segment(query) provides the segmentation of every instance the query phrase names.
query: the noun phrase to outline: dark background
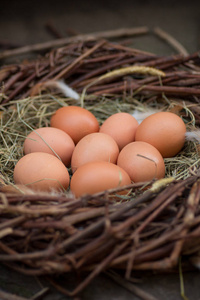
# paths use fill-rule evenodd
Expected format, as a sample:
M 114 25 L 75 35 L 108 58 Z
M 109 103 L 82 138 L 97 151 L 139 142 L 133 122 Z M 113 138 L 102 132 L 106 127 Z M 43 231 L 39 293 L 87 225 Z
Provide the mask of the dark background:
M 55 27 L 62 37 L 69 37 L 69 30 L 73 31 L 80 34 L 129 27 L 147 26 L 151 31 L 148 35 L 136 37 L 132 38 L 132 46 L 139 49 L 152 52 L 162 55 L 177 53 L 174 49 L 166 43 L 157 38 L 152 32 L 155 27 L 160 27 L 171 35 L 181 43 L 187 50 L 190 54 L 200 49 L 200 1 L 152 1 L 144 0 L 136 1 L 120 0 L 87 1 L 79 0 L 65 1 L 61 0 L 37 1 L 8 0 L 0 2 L 0 36 L 1 52 L 6 43 L 22 46 L 29 44 L 45 42 L 54 38 L 52 34 L 46 29 L 46 24 L 50 23 Z M 160 300 L 177 300 L 181 299 L 180 292 L 179 273 L 148 276 L 145 274 L 139 285 L 146 291 L 157 297 Z M 29 277 L 16 273 L 5 267 L 0 265 L 0 288 L 23 296 L 30 297 L 35 293 L 48 284 L 43 278 Z M 87 300 L 97 300 L 140 299 L 135 296 L 121 287 L 105 276 L 101 275 L 83 292 L 82 299 Z M 200 300 L 200 271 L 184 273 L 185 293 L 189 300 Z M 43 299 L 45 300 L 54 300 L 69 299 L 53 289 L 50 294 Z M 65 285 L 69 285 L 70 279 L 69 275 Z
M 0 42 L 8 42 L 23 46 L 24 45 L 48 41 L 54 37 L 46 30 L 46 24 L 50 22 L 58 31 L 65 38 L 69 29 L 71 29 L 75 32 L 80 33 L 88 33 L 97 31 L 112 30 L 117 28 L 147 26 L 151 31 L 157 26 L 166 31 L 175 38 L 191 53 L 197 51 L 200 46 L 200 1 L 160 0 L 149 1 L 147 0 L 134 1 L 128 0 L 104 0 L 100 1 L 84 0 L 72 0 L 27 1 L 3 0 L 0 4 Z M 132 46 L 160 54 L 169 54 L 174 51 L 163 43 L 150 34 L 144 37 L 135 38 Z

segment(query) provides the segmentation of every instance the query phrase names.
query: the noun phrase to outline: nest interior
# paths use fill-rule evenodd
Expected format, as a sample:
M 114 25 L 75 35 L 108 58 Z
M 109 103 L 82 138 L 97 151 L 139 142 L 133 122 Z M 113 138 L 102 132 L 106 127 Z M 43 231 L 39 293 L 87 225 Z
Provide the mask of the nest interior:
M 13 170 L 16 163 L 22 155 L 22 143 L 31 130 L 43 126 L 49 126 L 50 117 L 57 108 L 67 105 L 77 105 L 85 107 L 96 116 L 100 124 L 110 115 L 119 111 L 132 112 L 136 111 L 144 112 L 155 109 L 171 111 L 181 116 L 185 122 L 188 130 L 198 130 L 200 122 L 200 63 L 199 52 L 189 55 L 181 54 L 164 57 L 125 46 L 119 43 L 112 43 L 104 39 L 89 41 L 78 41 L 59 48 L 55 48 L 34 60 L 5 65 L 0 70 L 0 78 L 2 82 L 0 111 L 1 129 L 1 172 L 0 211 L 0 262 L 20 272 L 31 275 L 60 274 L 73 272 L 77 273 L 88 272 L 83 281 L 72 291 L 66 291 L 70 295 L 75 295 L 81 291 L 100 273 L 107 269 L 122 270 L 126 278 L 130 278 L 134 272 L 157 271 L 167 272 L 177 267 L 180 257 L 184 257 L 184 262 L 187 266 L 198 266 L 200 246 L 200 221 L 199 198 L 200 193 L 199 164 L 199 143 L 195 140 L 186 142 L 183 149 L 176 157 L 165 159 L 166 169 L 166 176 L 163 180 L 131 185 L 132 193 L 127 197 L 116 197 L 117 189 L 75 199 L 68 193 L 37 193 L 30 190 L 16 188 L 13 182 Z M 81 95 L 78 101 L 65 96 L 56 84 L 60 79 Z

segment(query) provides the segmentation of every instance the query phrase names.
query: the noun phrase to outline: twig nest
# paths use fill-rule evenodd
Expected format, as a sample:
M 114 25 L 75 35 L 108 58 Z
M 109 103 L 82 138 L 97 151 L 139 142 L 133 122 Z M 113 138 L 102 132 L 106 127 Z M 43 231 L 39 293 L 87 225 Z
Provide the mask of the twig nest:
M 186 126 L 182 119 L 177 115 L 173 113 L 169 112 L 158 112 L 151 115 L 144 119 L 137 129 L 135 139 L 137 141 L 143 141 L 148 143 L 152 145 L 158 149 L 162 156 L 166 158 L 175 156 L 182 148 L 184 146 L 185 140 Z

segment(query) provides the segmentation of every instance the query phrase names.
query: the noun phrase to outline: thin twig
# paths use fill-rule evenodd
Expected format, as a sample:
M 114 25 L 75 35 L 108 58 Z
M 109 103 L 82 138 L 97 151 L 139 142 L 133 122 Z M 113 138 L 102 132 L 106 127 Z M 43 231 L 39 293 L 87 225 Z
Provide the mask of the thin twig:
M 29 299 L 32 300 L 38 300 L 42 299 L 44 295 L 46 295 L 49 290 L 49 289 L 50 288 L 47 287 L 43 288 L 33 296 Z
M 30 300 L 30 299 L 20 296 L 15 295 L 4 291 L 0 290 L 0 299 L 3 300 Z
M 104 273 L 108 276 L 118 284 L 126 289 L 138 297 L 143 300 L 159 300 L 158 298 L 153 296 L 146 292 L 141 288 L 140 288 L 134 284 L 126 280 L 117 274 L 118 273 L 110 272 L 109 271 Z
M 61 33 L 57 30 L 53 24 L 49 21 L 50 22 L 47 22 L 45 26 L 48 32 L 52 34 L 50 35 L 54 35 L 52 36 L 58 39 L 62 39 L 63 37 Z
M 131 90 L 137 93 L 140 92 L 145 91 L 149 91 L 153 92 L 157 94 L 162 94 L 164 93 L 168 95 L 177 95 L 182 96 L 191 95 L 195 95 L 200 96 L 200 88 L 184 87 L 164 86 L 157 86 L 149 85 L 139 86 L 141 85 L 134 82 L 131 83 L 126 83 L 126 86 L 124 83 L 120 83 L 118 87 L 110 88 L 107 87 L 107 89 L 98 91 L 98 89 L 96 89 L 97 91 L 93 93 L 96 95 L 108 94 L 112 94 L 121 92 L 126 88 Z
M 15 56 L 27 53 L 34 51 L 38 51 L 45 50 L 55 47 L 58 47 L 72 43 L 83 41 L 92 41 L 100 39 L 118 38 L 123 37 L 144 34 L 148 33 L 148 28 L 144 26 L 145 27 L 131 28 L 125 28 L 114 30 L 108 31 L 96 32 L 88 34 L 76 35 L 78 36 L 64 38 L 37 44 L 32 45 L 28 45 L 23 47 L 11 50 L 3 51 L 5 52 L 0 53 L 0 59 L 3 59 L 8 57 Z
M 64 77 L 64 75 L 68 72 L 77 64 L 82 60 L 88 56 L 95 51 L 105 43 L 104 39 L 102 42 L 102 40 L 96 44 L 90 49 L 84 53 L 76 59 L 73 62 L 73 63 L 68 66 L 53 78 L 53 80 L 57 80 L 63 77 Z
M 179 53 L 185 56 L 187 56 L 189 54 L 187 50 L 173 37 L 171 35 L 160 28 L 158 27 L 157 26 L 154 30 L 154 33 L 158 36 L 164 40 L 168 42 L 169 46 L 170 45 Z

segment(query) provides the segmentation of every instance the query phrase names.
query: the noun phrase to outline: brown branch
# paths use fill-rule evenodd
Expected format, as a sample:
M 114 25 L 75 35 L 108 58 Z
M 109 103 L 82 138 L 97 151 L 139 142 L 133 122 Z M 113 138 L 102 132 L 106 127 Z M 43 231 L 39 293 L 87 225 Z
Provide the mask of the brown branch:
M 30 300 L 30 297 L 29 299 L 27 298 L 23 298 L 25 297 L 15 295 L 4 291 L 0 290 L 0 299 L 3 300 Z
M 136 94 L 145 91 L 152 92 L 156 94 L 160 94 L 164 93 L 168 95 L 176 95 L 180 96 L 193 95 L 200 96 L 200 88 L 184 87 L 164 86 L 160 86 L 146 85 L 142 86 L 139 84 L 134 82 L 128 83 L 130 82 L 122 82 L 124 83 L 119 83 L 118 87 L 110 88 L 109 87 L 102 90 L 102 88 L 99 92 L 97 87 L 95 92 L 93 93 L 96 95 L 109 94 L 113 94 L 118 93 L 124 91 L 124 89 L 130 90 L 135 92 Z M 87 90 L 90 91 L 90 89 Z
M 179 53 L 185 56 L 187 56 L 189 54 L 187 50 L 173 37 L 167 33 L 163 30 L 158 27 L 157 26 L 154 30 L 154 33 L 159 37 L 164 40 L 168 42 L 169 46 L 170 45 Z
M 49 288 L 43 288 L 43 289 L 30 298 L 23 298 L 25 297 L 15 295 L 4 291 L 0 290 L 0 299 L 3 300 L 38 300 L 48 292 Z
M 36 72 L 33 73 L 23 81 L 21 82 L 19 86 L 17 86 L 15 90 L 11 92 L 11 94 L 6 98 L 8 99 L 4 99 L 2 102 L 2 104 L 4 104 L 8 102 L 12 99 L 25 87 L 36 77 Z
M 64 241 L 58 246 L 58 250 L 65 249 L 66 251 L 67 247 L 68 247 L 76 241 L 80 239 L 80 238 L 84 238 L 98 230 L 102 229 L 103 226 L 104 228 L 105 222 L 105 218 L 103 218 L 101 219 L 95 223 L 90 225 L 80 232 L 79 232 L 73 236 L 68 239 Z M 116 219 L 117 218 L 122 216 L 123 214 L 124 213 L 128 211 L 132 208 L 145 201 L 153 196 L 153 194 L 151 191 L 147 191 L 144 195 L 142 195 L 135 200 L 135 201 L 127 203 L 123 205 L 122 204 L 122 208 L 114 212 L 110 215 L 110 219 L 111 221 Z
M 148 62 L 151 58 L 152 57 L 142 56 L 135 56 L 137 57 L 126 58 L 122 60 L 115 60 L 110 62 L 104 66 L 97 69 L 95 69 L 90 72 L 88 72 L 71 83 L 71 86 L 74 87 L 79 86 L 83 86 L 87 84 L 93 80 L 95 80 L 95 78 L 92 78 L 92 80 L 85 82 L 85 80 L 95 76 L 100 75 L 106 73 L 106 71 L 110 70 L 119 66 L 123 66 L 123 65 L 139 63 L 142 65 L 141 62 L 145 60 L 145 61 L 148 60 Z M 105 79 L 106 82 L 109 81 L 109 77 L 106 81 Z M 119 57 L 119 54 L 118 55 Z
M 126 289 L 138 297 L 144 300 L 158 300 L 157 298 L 153 296 L 146 292 L 142 289 L 137 286 L 129 281 L 126 280 L 116 273 L 112 272 L 106 272 L 104 273 L 108 276 L 118 284 Z
M 25 220 L 26 219 L 25 216 L 19 216 L 12 219 L 9 219 L 6 221 L 0 224 L 0 230 L 1 230 L 7 227 L 15 226 L 19 224 Z
M 62 39 L 63 37 L 61 33 L 57 30 L 53 24 L 49 21 L 49 23 L 48 21 L 45 25 L 45 27 L 50 34 L 54 36 L 53 37 L 57 38 L 58 39 Z
M 50 48 L 63 46 L 72 43 L 74 43 L 82 41 L 93 41 L 98 39 L 102 39 L 117 38 L 129 36 L 139 35 L 148 33 L 148 28 L 144 26 L 145 27 L 131 28 L 124 28 L 115 30 L 98 32 L 87 34 L 78 35 L 74 37 L 70 37 L 46 42 L 32 45 L 28 45 L 23 47 L 11 50 L 8 50 L 0 53 L 0 59 L 3 59 L 8 57 L 15 56 L 27 53 L 34 51 L 38 51 L 50 49 Z
M 109 264 L 122 250 L 127 242 L 126 240 L 125 243 L 120 244 L 114 248 L 114 249 L 107 257 L 103 259 L 101 263 L 99 263 L 96 267 L 81 283 L 71 292 L 69 292 L 69 293 L 70 296 L 74 296 L 81 292 L 86 286 L 88 286 L 91 281 L 106 268 Z
M 64 77 L 64 75 L 68 72 L 76 65 L 82 60 L 86 57 L 93 53 L 94 52 L 105 43 L 104 39 L 102 42 L 102 40 L 96 44 L 90 49 L 86 51 L 86 52 L 81 55 L 76 59 L 68 66 L 64 69 L 58 74 L 53 78 L 53 80 L 57 80 L 63 77 Z

